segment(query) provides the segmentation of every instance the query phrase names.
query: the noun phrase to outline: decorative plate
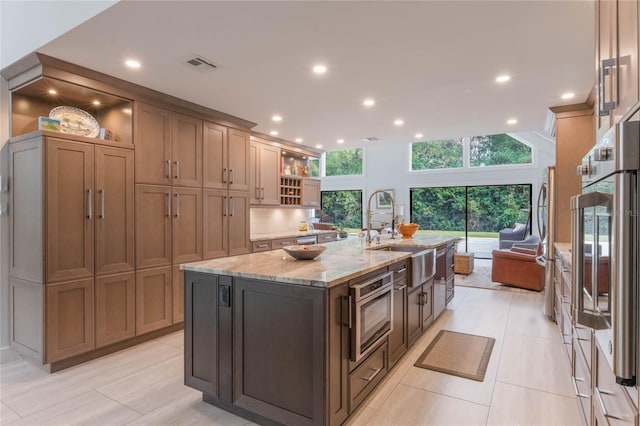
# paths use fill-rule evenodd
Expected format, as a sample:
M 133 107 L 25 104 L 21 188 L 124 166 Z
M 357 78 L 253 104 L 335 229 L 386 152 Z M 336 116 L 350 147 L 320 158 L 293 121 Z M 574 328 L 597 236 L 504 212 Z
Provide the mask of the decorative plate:
M 75 107 L 67 106 L 59 106 L 51 110 L 48 117 L 60 120 L 60 128 L 61 132 L 80 136 L 91 137 L 97 137 L 100 130 L 100 126 L 96 119 L 87 112 Z

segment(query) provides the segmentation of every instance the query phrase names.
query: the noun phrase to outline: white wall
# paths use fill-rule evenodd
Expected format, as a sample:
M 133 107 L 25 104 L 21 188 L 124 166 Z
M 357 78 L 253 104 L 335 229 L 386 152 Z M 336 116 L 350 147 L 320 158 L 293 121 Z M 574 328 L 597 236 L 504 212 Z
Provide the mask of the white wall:
M 0 4 L 0 68 L 3 68 L 35 50 L 71 29 L 115 4 L 119 0 L 49 1 L 33 1 L 29 0 L 15 1 L 2 0 Z
M 532 145 L 534 163 L 529 166 L 473 168 L 423 172 L 409 172 L 410 158 L 410 144 L 398 145 L 371 144 L 364 147 L 364 172 L 363 176 L 323 177 L 321 190 L 359 189 L 363 191 L 363 215 L 366 208 L 367 201 L 371 193 L 379 189 L 395 189 L 397 206 L 404 205 L 405 220 L 409 220 L 410 197 L 409 190 L 413 187 L 510 184 L 532 184 L 532 204 L 536 205 L 537 197 L 545 167 L 555 164 L 555 144 L 534 133 L 529 132 L 511 135 Z M 372 211 L 375 206 L 375 198 L 372 202 Z M 363 225 L 366 226 L 366 219 L 363 217 Z M 534 216 L 534 231 L 536 225 Z

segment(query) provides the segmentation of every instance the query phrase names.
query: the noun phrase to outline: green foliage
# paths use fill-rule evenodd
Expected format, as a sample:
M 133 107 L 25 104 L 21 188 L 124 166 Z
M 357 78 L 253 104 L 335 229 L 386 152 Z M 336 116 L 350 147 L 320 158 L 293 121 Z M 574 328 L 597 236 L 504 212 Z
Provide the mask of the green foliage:
M 321 221 L 333 223 L 345 228 L 353 228 L 362 229 L 362 190 L 340 190 L 338 191 L 321 191 L 321 198 L 322 213 L 320 217 Z
M 312 177 L 320 177 L 320 163 L 319 159 L 315 158 L 310 158 L 308 161 L 309 172 L 309 176 Z
M 532 162 L 532 148 L 505 134 L 472 137 L 470 143 L 470 165 L 474 167 L 481 166 L 519 164 L 528 164 Z
M 325 154 L 325 170 L 326 176 L 358 175 L 363 173 L 363 150 L 359 148 L 354 149 L 348 149 L 337 151 L 327 151 Z
M 447 168 L 458 168 L 463 167 L 463 146 L 462 139 L 447 139 L 445 140 L 437 140 L 414 143 L 412 145 L 412 170 L 425 170 Z
M 411 221 L 420 224 L 420 229 L 425 230 L 452 231 L 462 231 L 487 232 L 493 233 L 507 227 L 512 227 L 516 221 L 526 223 L 531 197 L 531 185 L 494 185 L 492 186 L 411 188 Z

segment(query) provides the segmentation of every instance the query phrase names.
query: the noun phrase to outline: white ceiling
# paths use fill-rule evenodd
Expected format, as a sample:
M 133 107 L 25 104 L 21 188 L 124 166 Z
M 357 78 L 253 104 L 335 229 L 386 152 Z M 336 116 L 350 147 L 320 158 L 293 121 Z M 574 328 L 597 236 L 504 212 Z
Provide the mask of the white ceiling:
M 312 2 L 122 1 L 42 47 L 41 52 L 258 123 L 254 130 L 266 133 L 277 129 L 280 137 L 291 140 L 301 136 L 308 145 L 322 144 L 324 149 L 364 145 L 359 138 L 375 136 L 383 143 L 411 142 L 416 131 L 428 139 L 536 130 L 543 130 L 547 107 L 585 101 L 594 83 L 594 7 L 592 1 L 475 1 L 379 2 Z M 195 53 L 221 64 L 223 68 L 204 74 L 183 63 Z M 139 70 L 126 69 L 123 60 L 134 57 L 143 63 Z M 313 64 L 325 63 L 329 71 L 321 77 L 310 72 Z M 495 76 L 506 73 L 513 79 L 502 86 L 494 82 Z M 367 109 L 361 105 L 367 96 L 376 99 L 375 107 Z M 569 90 L 577 95 L 572 101 L 563 101 L 559 96 Z M 270 121 L 276 112 L 284 118 L 280 124 Z M 397 128 L 392 122 L 399 117 L 406 124 Z M 517 125 L 505 124 L 508 118 L 518 118 Z M 336 145 L 337 138 L 345 139 L 344 145 Z

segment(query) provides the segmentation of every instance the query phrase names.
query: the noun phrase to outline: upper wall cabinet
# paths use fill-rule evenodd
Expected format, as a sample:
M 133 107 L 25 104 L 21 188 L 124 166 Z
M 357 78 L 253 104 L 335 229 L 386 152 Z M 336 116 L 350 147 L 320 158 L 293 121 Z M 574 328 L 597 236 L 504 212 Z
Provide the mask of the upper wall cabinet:
M 136 110 L 135 143 L 137 152 L 136 157 L 136 182 L 140 183 L 197 187 L 202 187 L 202 120 L 146 104 L 136 103 Z
M 596 17 L 597 21 L 596 34 L 596 78 L 597 84 L 596 107 L 597 116 L 596 125 L 598 138 L 620 119 L 639 99 L 638 64 L 639 39 L 638 34 L 638 1 L 628 1 L 601 0 L 596 2 Z
M 107 140 L 114 145 L 132 145 L 132 100 L 47 77 L 39 77 L 34 81 L 15 90 L 11 93 L 11 133 L 13 137 L 39 130 L 54 130 L 47 127 L 39 128 L 38 117 L 48 117 L 53 109 L 59 107 L 68 107 L 57 111 L 57 118 L 61 120 L 61 132 L 78 136 L 102 138 Z M 101 132 L 96 129 L 105 129 L 110 132 Z M 91 116 L 98 123 L 96 128 Z
M 216 189 L 244 191 L 249 191 L 249 169 L 247 165 L 249 154 L 249 132 L 223 126 L 205 121 L 203 125 L 203 166 L 204 170 L 203 187 L 209 189 Z

